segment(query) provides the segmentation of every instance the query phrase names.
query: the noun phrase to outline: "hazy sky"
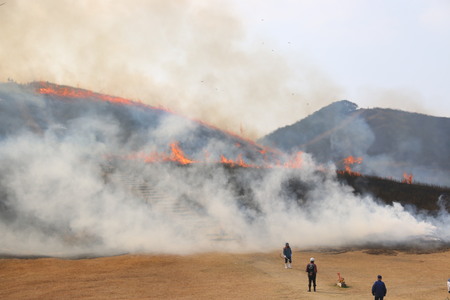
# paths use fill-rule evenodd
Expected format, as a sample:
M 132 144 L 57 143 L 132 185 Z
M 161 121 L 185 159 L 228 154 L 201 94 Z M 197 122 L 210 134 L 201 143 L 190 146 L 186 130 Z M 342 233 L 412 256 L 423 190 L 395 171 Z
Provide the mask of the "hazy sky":
M 334 101 L 347 99 L 363 107 L 386 107 L 450 117 L 450 1 L 324 0 L 295 1 L 255 0 L 202 1 L 172 0 L 149 1 L 139 0 L 120 1 L 104 0 L 10 0 L 0 7 L 0 81 L 12 79 L 20 83 L 41 80 L 74 86 L 163 106 L 186 115 L 251 138 L 258 138 L 280 127 L 292 124 Z
M 367 0 L 280 0 L 268 0 L 260 1 L 235 1 L 248 31 L 248 37 L 254 41 L 262 43 L 269 41 L 272 49 L 291 60 L 298 56 L 316 66 L 337 85 L 342 88 L 344 97 L 364 107 L 371 107 L 377 105 L 450 117 L 450 1 L 444 0 L 394 0 L 371 1 Z

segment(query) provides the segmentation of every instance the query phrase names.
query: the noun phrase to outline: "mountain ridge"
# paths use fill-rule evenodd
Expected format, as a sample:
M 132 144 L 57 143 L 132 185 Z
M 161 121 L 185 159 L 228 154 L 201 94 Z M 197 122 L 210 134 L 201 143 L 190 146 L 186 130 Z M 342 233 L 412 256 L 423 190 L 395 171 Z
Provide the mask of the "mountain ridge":
M 289 153 L 300 151 L 312 154 L 319 163 L 334 162 L 337 166 L 342 165 L 342 160 L 349 156 L 362 157 L 363 161 L 357 168 L 366 174 L 387 177 L 400 177 L 404 172 L 413 174 L 416 179 L 426 183 L 450 186 L 450 179 L 446 177 L 450 172 L 450 161 L 448 151 L 450 147 L 450 118 L 438 117 L 386 108 L 359 108 L 355 103 L 345 100 L 335 102 L 292 124 L 278 129 L 258 140 L 259 144 L 270 147 L 276 148 Z

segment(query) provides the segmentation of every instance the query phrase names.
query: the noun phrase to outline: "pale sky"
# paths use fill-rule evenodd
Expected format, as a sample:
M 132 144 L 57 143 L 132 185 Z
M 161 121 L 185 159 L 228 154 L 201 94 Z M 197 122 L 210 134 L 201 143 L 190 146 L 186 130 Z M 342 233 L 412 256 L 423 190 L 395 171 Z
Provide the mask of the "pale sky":
M 11 79 L 20 83 L 41 80 L 84 88 L 103 93 L 141 101 L 151 105 L 160 105 L 185 115 L 254 139 L 297 121 L 335 101 L 347 99 L 364 108 L 377 107 L 392 108 L 450 118 L 450 0 L 297 0 L 207 0 L 130 0 L 126 1 L 104 0 L 10 0 L 0 7 L 0 81 Z
M 236 6 L 248 31 L 248 37 L 257 42 L 272 42 L 276 46 L 269 46 L 290 60 L 295 60 L 298 56 L 316 66 L 343 90 L 343 97 L 365 107 L 379 106 L 420 112 L 439 116 L 450 117 L 450 0 L 296 0 L 285 0 L 243 1 L 235 0 Z

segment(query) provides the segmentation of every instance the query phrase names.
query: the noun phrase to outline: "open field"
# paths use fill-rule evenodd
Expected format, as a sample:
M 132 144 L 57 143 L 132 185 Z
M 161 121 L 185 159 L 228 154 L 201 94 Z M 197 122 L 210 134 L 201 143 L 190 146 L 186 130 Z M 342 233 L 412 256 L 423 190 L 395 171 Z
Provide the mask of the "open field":
M 386 250 L 372 251 L 359 250 L 346 252 L 332 251 L 294 251 L 293 269 L 285 269 L 278 252 L 245 254 L 211 253 L 182 256 L 166 255 L 127 255 L 76 260 L 49 258 L 27 259 L 8 258 L 0 259 L 0 299 L 359 299 L 372 299 L 370 289 L 378 274 L 382 274 L 388 289 L 387 299 L 424 299 L 441 300 L 450 299 L 446 286 L 447 279 L 450 278 L 450 251 L 422 254 L 416 254 Z M 316 293 L 307 293 L 307 278 L 304 269 L 310 257 L 315 257 L 318 268 L 318 288 Z M 338 271 L 345 278 L 348 288 L 336 287 Z

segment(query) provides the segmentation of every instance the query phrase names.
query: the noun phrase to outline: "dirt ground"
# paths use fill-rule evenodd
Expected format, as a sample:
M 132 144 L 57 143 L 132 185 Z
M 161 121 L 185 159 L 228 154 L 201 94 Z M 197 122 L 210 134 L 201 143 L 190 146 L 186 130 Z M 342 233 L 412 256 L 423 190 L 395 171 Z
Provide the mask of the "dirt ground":
M 392 251 L 366 251 L 362 250 L 342 252 L 322 251 L 314 252 L 296 251 L 294 248 L 293 269 L 285 269 L 279 252 L 243 254 L 213 253 L 184 256 L 162 255 L 127 255 L 86 259 L 62 259 L 48 258 L 26 259 L 8 258 L 0 259 L 0 299 L 320 299 L 373 299 L 371 295 L 371 287 L 378 274 L 382 274 L 388 289 L 386 300 L 403 299 L 423 299 L 441 300 L 450 299 L 450 295 L 447 291 L 446 283 L 450 276 L 450 251 L 426 254 L 414 254 Z M 307 277 L 304 270 L 310 257 L 315 257 L 318 267 L 317 292 L 307 292 Z M 338 272 L 343 276 L 348 287 L 343 289 L 337 286 Z

